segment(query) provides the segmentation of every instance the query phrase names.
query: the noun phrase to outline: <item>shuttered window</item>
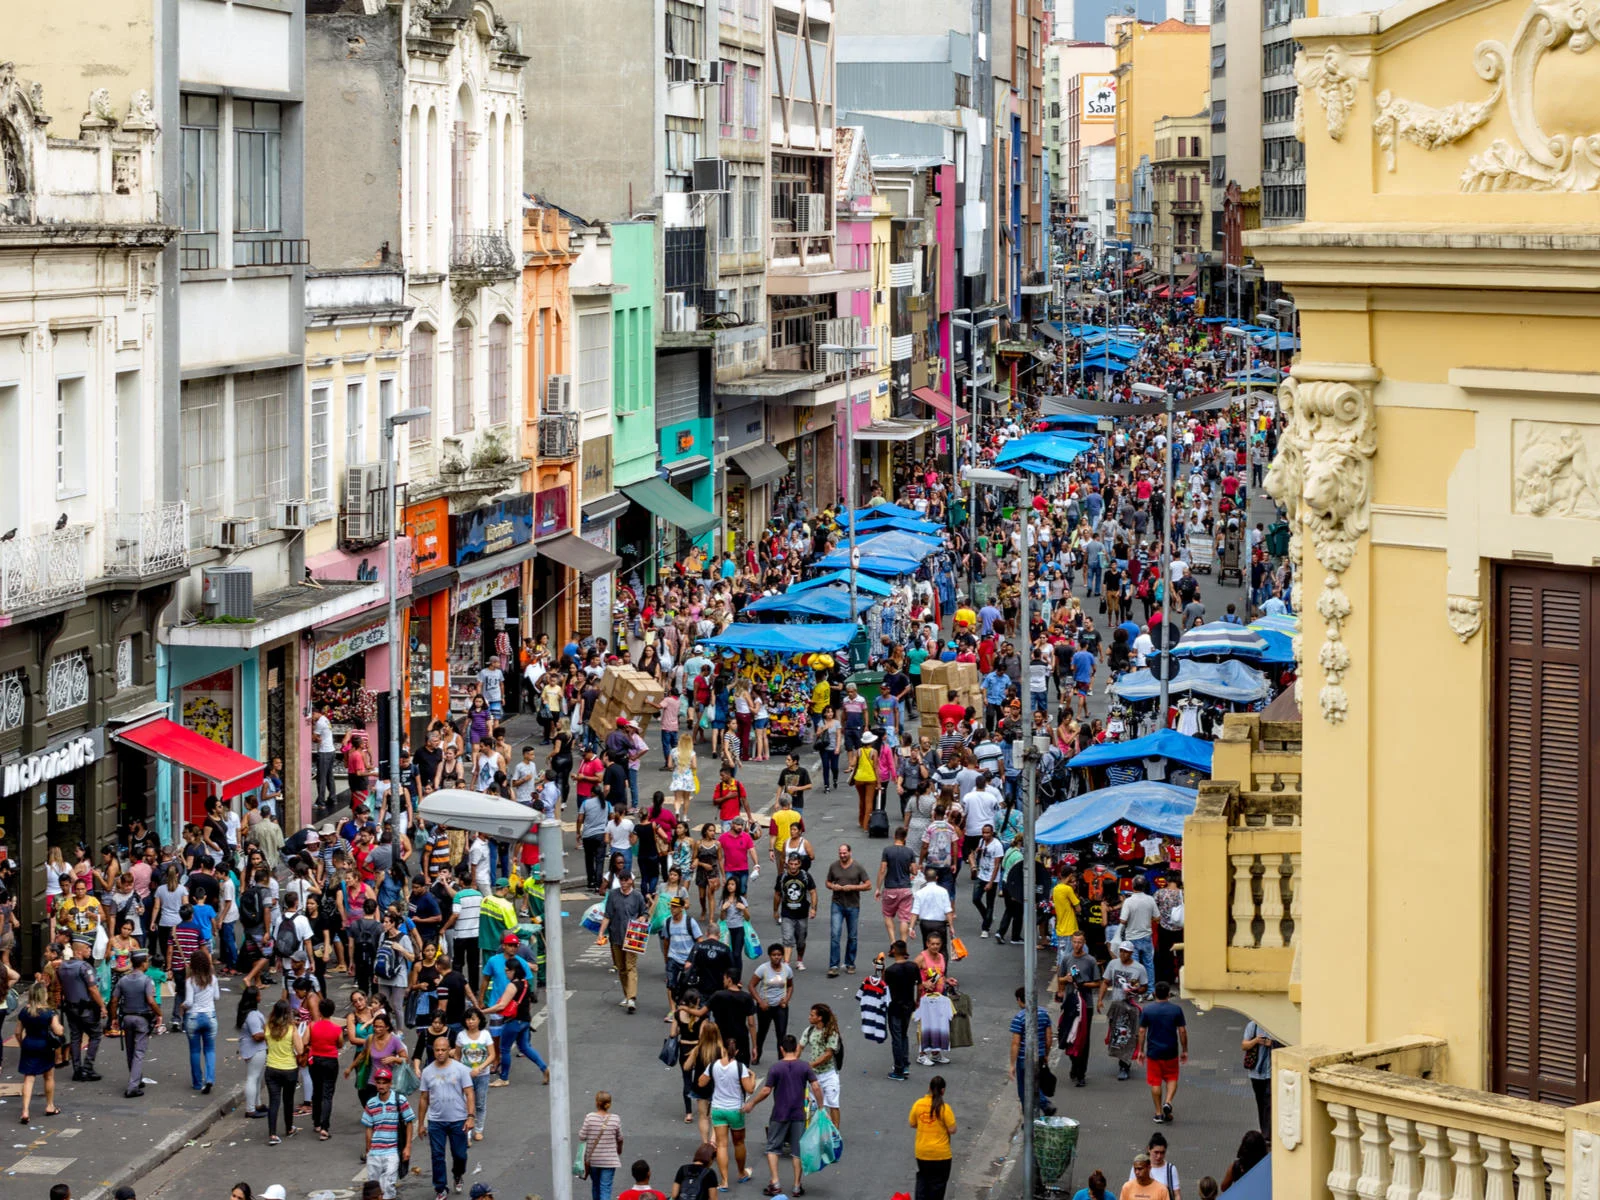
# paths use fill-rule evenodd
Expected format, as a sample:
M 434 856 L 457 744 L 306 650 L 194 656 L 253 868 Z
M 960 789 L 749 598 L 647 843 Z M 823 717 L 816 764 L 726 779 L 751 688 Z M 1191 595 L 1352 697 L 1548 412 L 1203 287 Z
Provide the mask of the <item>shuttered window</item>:
M 1600 1018 L 1593 1011 L 1600 998 L 1600 976 L 1590 912 L 1600 898 L 1589 847 L 1600 825 L 1593 756 L 1600 741 L 1600 716 L 1591 709 L 1590 682 L 1599 666 L 1593 624 L 1600 574 L 1507 565 L 1497 578 L 1495 759 L 1494 770 L 1495 829 L 1492 1069 L 1495 1089 L 1510 1096 L 1563 1105 L 1590 1103 L 1600 1095 L 1588 1079 L 1587 1054 L 1600 1032 Z

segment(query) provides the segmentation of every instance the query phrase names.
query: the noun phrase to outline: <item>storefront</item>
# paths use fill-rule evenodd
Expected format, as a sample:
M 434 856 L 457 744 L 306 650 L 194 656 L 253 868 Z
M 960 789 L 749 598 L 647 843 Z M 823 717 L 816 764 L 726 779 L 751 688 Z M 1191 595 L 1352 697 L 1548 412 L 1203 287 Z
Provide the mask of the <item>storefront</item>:
M 412 745 L 422 745 L 429 722 L 449 717 L 449 700 L 446 665 L 449 641 L 451 592 L 460 575 L 450 559 L 448 501 L 442 497 L 408 507 L 406 516 L 413 544 L 411 607 L 404 620 L 406 631 L 403 668 L 407 689 L 408 729 Z
M 457 718 L 468 710 L 480 671 L 495 657 L 508 678 L 503 697 L 507 712 L 519 711 L 521 696 L 515 681 L 523 618 L 522 589 L 523 563 L 534 556 L 534 539 L 538 528 L 563 528 L 567 516 L 565 487 L 538 493 L 518 493 L 450 518 L 450 548 L 460 576 L 452 597 L 447 658 L 450 717 Z
M 659 559 L 665 563 L 685 563 L 694 551 L 709 555 L 713 548 L 711 533 L 718 524 L 712 471 L 714 426 L 710 419 L 698 418 L 663 427 L 658 431 L 662 467 L 660 477 L 620 488 L 635 503 L 616 521 L 617 552 L 629 563 L 647 555 L 650 543 L 658 547 Z M 650 530 L 643 537 L 641 527 Z
M 632 503 L 621 492 L 612 492 L 585 503 L 582 512 L 580 539 L 605 558 L 596 558 L 584 573 L 578 589 L 577 604 L 578 609 L 577 628 L 580 635 L 604 637 L 614 646 L 613 610 L 617 593 L 617 571 L 626 569 L 630 562 L 637 567 L 638 559 L 627 560 L 615 553 L 617 519 L 629 511 Z

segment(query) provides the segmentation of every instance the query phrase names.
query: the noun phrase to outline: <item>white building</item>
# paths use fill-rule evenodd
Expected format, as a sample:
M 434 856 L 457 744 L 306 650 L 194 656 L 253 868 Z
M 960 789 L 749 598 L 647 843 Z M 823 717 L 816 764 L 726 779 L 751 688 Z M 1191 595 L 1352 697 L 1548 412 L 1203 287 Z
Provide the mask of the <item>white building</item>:
M 1116 217 L 1116 161 L 1115 138 L 1111 137 L 1098 144 L 1084 147 L 1080 152 L 1078 171 L 1080 220 L 1087 223 L 1093 261 L 1098 261 L 1107 241 L 1115 237 Z

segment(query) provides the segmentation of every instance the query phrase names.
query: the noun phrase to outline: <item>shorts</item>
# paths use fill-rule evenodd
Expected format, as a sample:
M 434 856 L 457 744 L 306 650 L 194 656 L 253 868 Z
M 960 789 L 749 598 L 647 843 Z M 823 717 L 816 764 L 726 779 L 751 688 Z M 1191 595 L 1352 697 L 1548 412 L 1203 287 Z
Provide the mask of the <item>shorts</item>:
M 1089 681 L 1079 681 L 1074 683 L 1074 691 L 1077 695 L 1086 696 L 1090 695 L 1091 685 Z
M 500 720 L 504 714 L 504 709 L 503 702 L 492 702 L 488 705 L 491 716 L 496 720 Z
M 884 889 L 881 900 L 882 913 L 885 919 L 909 922 L 913 912 L 913 892 L 910 888 Z
M 840 1107 L 840 1078 L 837 1070 L 827 1070 L 818 1074 L 817 1079 L 823 1098 L 823 1107 L 836 1108 Z
M 781 943 L 787 948 L 796 948 L 803 952 L 807 944 L 808 934 L 808 918 L 782 917 L 780 921 Z
M 1146 1058 L 1146 1074 L 1147 1084 L 1153 1087 L 1165 1082 L 1177 1082 L 1180 1074 L 1180 1060 L 1176 1057 L 1163 1059 Z
M 788 1156 L 798 1158 L 800 1154 L 801 1140 L 805 1130 L 806 1123 L 804 1119 L 783 1120 L 774 1120 L 767 1122 L 767 1136 L 766 1153 L 783 1156 L 787 1148 Z
M 757 730 L 764 730 L 769 728 L 770 724 L 770 718 L 758 718 L 753 721 L 753 728 Z
M 742 1109 L 727 1110 L 713 1107 L 711 1111 L 711 1123 L 713 1127 L 726 1127 L 731 1130 L 742 1131 L 745 1127 L 745 1114 Z

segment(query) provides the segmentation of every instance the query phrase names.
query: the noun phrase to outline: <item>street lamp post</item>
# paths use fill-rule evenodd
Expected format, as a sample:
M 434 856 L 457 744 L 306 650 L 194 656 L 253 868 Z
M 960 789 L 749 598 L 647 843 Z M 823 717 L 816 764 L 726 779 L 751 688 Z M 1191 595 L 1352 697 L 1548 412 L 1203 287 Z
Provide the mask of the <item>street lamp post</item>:
M 1160 562 L 1162 572 L 1161 633 L 1161 665 L 1158 719 L 1158 729 L 1166 728 L 1170 694 L 1170 675 L 1172 670 L 1169 620 L 1170 596 L 1172 588 L 1171 565 L 1172 509 L 1174 498 L 1174 464 L 1175 460 L 1174 427 L 1175 398 L 1166 390 L 1150 384 L 1135 383 L 1132 390 L 1138 395 L 1162 400 L 1165 407 L 1165 437 L 1163 497 L 1163 527 Z
M 993 383 L 993 372 L 981 378 L 971 374 L 975 365 L 977 336 L 998 325 L 998 318 L 991 318 L 978 322 L 959 320 L 952 317 L 952 324 L 968 330 L 968 347 L 969 371 L 966 381 L 968 392 L 969 456 L 970 465 L 976 465 L 976 421 L 978 409 L 978 388 L 986 383 Z M 975 600 L 976 583 L 973 568 L 973 549 L 975 545 L 975 494 L 969 488 L 968 513 L 968 537 L 967 550 L 969 598 Z M 959 477 L 954 446 L 957 435 L 955 420 L 952 419 L 951 431 L 952 445 L 952 485 L 957 485 Z
M 974 490 L 979 484 L 1016 490 L 1019 519 L 1020 592 L 1019 635 L 1026 656 L 1019 683 L 1022 714 L 1019 743 L 1012 748 L 1015 756 L 1020 745 L 1023 764 L 1023 894 L 1025 898 L 1023 982 L 1026 1008 L 1021 1046 L 1024 1073 L 1022 1137 L 1023 1197 L 1032 1200 L 1035 1190 L 1034 1126 L 1038 1094 L 1037 1074 L 1041 1048 L 1037 1043 L 1038 1004 L 1037 989 L 1038 917 L 1032 906 L 1036 885 L 1036 803 L 1034 793 L 1034 754 L 1029 669 L 1032 660 L 1029 569 L 1030 565 L 1029 539 L 1032 491 L 1026 475 L 973 467 L 967 471 L 967 480 Z
M 877 352 L 877 346 L 873 343 L 850 344 L 824 344 L 820 348 L 824 354 L 839 354 L 845 357 L 845 394 L 847 441 L 846 446 L 846 497 L 847 533 L 850 563 L 849 581 L 850 619 L 853 624 L 858 618 L 856 526 L 855 432 L 852 370 L 856 356 Z
M 399 651 L 400 631 L 398 625 L 396 542 L 401 526 L 396 509 L 398 462 L 396 447 L 396 428 L 431 416 L 431 408 L 411 407 L 386 416 L 384 420 L 385 464 L 387 475 L 387 510 L 389 525 L 386 546 L 389 709 L 389 801 L 391 815 L 399 803 L 400 787 L 399 747 L 400 743 L 400 678 Z
M 562 826 L 559 819 L 548 814 L 537 826 L 540 852 L 540 879 L 544 886 L 544 922 L 547 980 L 546 1003 L 552 1051 L 550 1059 L 551 1088 L 548 1118 L 552 1153 L 552 1200 L 571 1200 L 571 1176 L 569 1070 L 563 935 L 561 918 L 562 900 L 561 889 L 565 863 Z
M 1281 372 L 1281 355 L 1282 351 L 1281 342 L 1282 334 L 1279 319 L 1273 315 L 1263 312 L 1258 312 L 1255 319 L 1257 324 L 1265 326 L 1273 330 L 1274 358 L 1274 368 Z

